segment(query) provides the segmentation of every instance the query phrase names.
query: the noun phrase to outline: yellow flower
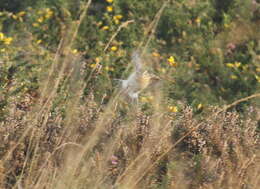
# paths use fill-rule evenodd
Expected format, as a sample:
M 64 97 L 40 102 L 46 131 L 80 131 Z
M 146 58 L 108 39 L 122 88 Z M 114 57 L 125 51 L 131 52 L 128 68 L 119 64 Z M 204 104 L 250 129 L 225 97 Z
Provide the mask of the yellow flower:
M 111 6 L 107 6 L 106 8 L 107 12 L 112 12 L 113 11 L 113 7 Z
M 200 18 L 196 18 L 195 21 L 198 25 L 199 24 L 201 23 L 201 19 Z
M 177 65 L 177 62 L 176 64 L 175 60 L 173 56 L 170 56 L 167 60 L 170 65 L 174 67 L 178 66 Z
M 256 68 L 256 72 L 260 72 L 260 67 L 258 68 Z
M 53 12 L 48 12 L 45 16 L 46 19 L 48 19 L 52 17 L 53 16 Z
M 249 65 L 246 65 L 242 66 L 242 69 L 245 71 L 247 71 L 249 67 L 247 66 Z
M 104 23 L 102 21 L 98 21 L 100 22 L 96 23 L 97 26 L 100 26 Z
M 226 66 L 232 68 L 234 68 L 234 64 L 231 63 L 227 63 Z
M 234 64 L 236 68 L 239 68 L 241 65 L 241 63 L 239 62 L 235 62 Z
M 43 19 L 45 18 L 41 17 L 36 20 L 40 23 L 41 23 L 45 20 Z
M 46 8 L 45 11 L 46 11 L 45 18 L 48 19 L 52 17 L 54 13 L 50 8 Z
M 174 113 L 178 112 L 178 107 L 176 106 L 170 106 L 168 107 L 169 111 Z
M 234 80 L 238 79 L 239 78 L 235 75 L 231 75 L 230 78 Z
M 0 33 L 0 40 L 3 40 L 4 39 L 4 35 L 1 31 Z
M 111 3 L 114 1 L 112 0 L 106 0 L 106 2 Z
M 77 49 L 73 49 L 72 52 L 73 54 L 77 54 L 78 52 L 78 50 Z
M 114 71 L 114 68 L 109 66 L 106 66 L 103 68 L 107 71 Z
M 16 21 L 18 17 L 16 15 L 12 15 L 13 20 L 14 18 Z
M 94 69 L 95 68 L 97 67 L 97 64 L 90 64 L 90 67 Z
M 153 96 L 149 96 L 145 97 L 143 96 L 140 98 L 141 102 L 145 103 L 149 103 L 150 102 L 154 99 Z
M 115 24 L 119 24 L 121 22 L 117 19 L 114 19 Z
M 101 59 L 98 57 L 96 57 L 95 60 L 96 63 L 100 63 Z
M 198 70 L 196 71 L 200 70 L 200 64 L 195 63 L 195 70 Z
M 13 38 L 12 37 L 8 37 L 3 40 L 5 42 L 3 43 L 7 45 L 11 44 L 12 40 L 13 42 Z
M 39 24 L 37 23 L 33 23 L 32 26 L 35 27 L 39 27 Z
M 109 49 L 112 51 L 117 51 L 118 48 L 115 46 L 113 46 Z
M 108 71 L 110 70 L 109 66 L 105 66 L 105 70 Z
M 109 30 L 109 26 L 104 26 L 103 25 L 102 30 Z
M 24 18 L 20 17 L 18 18 L 20 22 L 23 22 L 23 19 Z
M 255 77 L 258 83 L 260 83 L 260 76 L 256 75 L 255 76 Z
M 22 17 L 23 16 L 27 13 L 24 11 L 22 11 L 18 13 L 18 16 Z
M 145 97 L 141 97 L 140 100 L 141 102 L 146 103 L 148 102 L 147 98 Z
M 6 51 L 6 49 L 4 48 L 0 50 L 1 53 L 2 51 L 2 53 Z
M 114 69 L 115 68 L 111 67 L 110 66 L 109 71 L 114 71 Z
M 203 108 L 203 105 L 201 103 L 197 105 L 197 109 L 199 110 Z
M 160 57 L 160 54 L 158 52 L 154 52 L 151 54 L 155 57 Z
M 37 40 L 36 43 L 39 44 L 43 41 L 41 40 Z
M 124 17 L 121 15 L 117 15 L 113 16 L 113 19 L 116 20 L 116 19 L 120 20 Z

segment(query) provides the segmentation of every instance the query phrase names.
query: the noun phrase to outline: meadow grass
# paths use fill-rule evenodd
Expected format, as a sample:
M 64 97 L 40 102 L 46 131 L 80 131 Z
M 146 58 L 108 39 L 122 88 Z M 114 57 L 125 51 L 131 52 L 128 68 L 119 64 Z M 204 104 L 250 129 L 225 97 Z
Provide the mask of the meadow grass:
M 192 106 L 185 100 L 176 100 L 174 107 L 169 99 L 170 85 L 183 85 L 182 81 L 173 79 L 172 75 L 183 71 L 175 68 L 178 63 L 173 56 L 167 58 L 168 63 L 173 70 L 163 72 L 164 67 L 151 57 L 159 55 L 149 52 L 149 47 L 156 36 L 156 30 L 162 15 L 170 1 L 165 1 L 158 9 L 150 21 L 141 42 L 136 47 L 141 53 L 147 68 L 159 76 L 160 80 L 156 83 L 147 87 L 142 93 L 138 103 L 134 103 L 126 96 L 120 93 L 120 85 L 114 83 L 115 78 L 103 71 L 110 68 L 93 57 L 87 59 L 84 53 L 75 51 L 77 40 L 81 35 L 81 29 L 88 18 L 88 10 L 93 2 L 88 0 L 81 7 L 77 20 L 67 20 L 61 23 L 62 27 L 59 42 L 55 50 L 39 45 L 35 45 L 35 41 L 29 38 L 24 40 L 24 50 L 19 49 L 20 44 L 14 44 L 10 50 L 16 55 L 20 52 L 25 53 L 24 57 L 18 58 L 17 62 L 24 60 L 40 64 L 41 70 L 36 70 L 38 87 L 16 93 L 22 96 L 9 95 L 8 91 L 13 91 L 21 82 L 12 78 L 8 80 L 1 80 L 8 95 L 1 97 L 8 102 L 5 108 L 6 114 L 0 125 L 0 188 L 8 188 L 27 189 L 33 188 L 42 189 L 90 189 L 116 188 L 120 189 L 159 188 L 180 189 L 201 188 L 242 188 L 257 189 L 260 185 L 260 164 L 259 131 L 260 110 L 257 105 L 260 95 L 257 91 L 250 95 L 237 98 L 230 103 L 222 103 L 206 106 L 197 102 Z M 111 48 L 121 31 L 136 23 L 132 19 L 121 23 L 99 50 L 101 57 L 118 50 Z M 221 46 L 226 39 L 222 39 L 226 32 L 222 32 L 212 41 L 216 46 Z M 120 76 L 126 75 L 133 66 L 129 57 L 123 72 Z M 244 103 L 249 104 L 240 112 L 235 108 Z M 254 24 L 248 33 L 249 38 L 254 36 Z M 27 29 L 23 35 L 34 36 Z M 232 68 L 236 69 L 240 64 L 232 64 Z M 214 52 L 223 58 L 223 52 Z M 256 73 L 249 69 L 248 74 L 254 75 Z M 191 65 L 195 64 L 196 60 L 191 58 Z M 64 17 L 69 13 L 64 9 Z M 254 78 L 253 86 L 258 86 Z M 5 61 L 10 58 L 0 57 Z M 52 15 L 48 9 L 46 14 Z M 48 65 L 42 64 L 51 61 Z M 99 77 L 104 77 L 100 82 Z

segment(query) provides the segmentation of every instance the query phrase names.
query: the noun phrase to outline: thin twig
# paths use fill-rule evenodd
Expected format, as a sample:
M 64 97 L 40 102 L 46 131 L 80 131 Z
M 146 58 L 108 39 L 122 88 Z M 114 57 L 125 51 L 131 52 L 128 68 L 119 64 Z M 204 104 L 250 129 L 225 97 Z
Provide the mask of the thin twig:
M 129 24 L 134 22 L 134 20 L 129 20 L 125 22 L 124 22 L 119 26 L 117 30 L 112 36 L 107 44 L 104 49 L 104 52 L 107 50 L 111 43 L 115 38 L 121 30 L 122 28 L 126 28 Z

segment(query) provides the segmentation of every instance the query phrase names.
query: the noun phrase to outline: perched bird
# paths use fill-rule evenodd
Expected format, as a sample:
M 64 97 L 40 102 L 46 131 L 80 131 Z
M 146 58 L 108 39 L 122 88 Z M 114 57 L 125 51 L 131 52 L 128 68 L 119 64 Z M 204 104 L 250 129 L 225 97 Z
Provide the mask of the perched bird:
M 120 80 L 121 82 L 121 92 L 129 97 L 134 101 L 138 102 L 138 97 L 140 92 L 141 92 L 145 89 L 151 84 L 155 81 L 159 79 L 158 77 L 150 73 L 146 70 L 145 71 L 144 66 L 141 58 L 138 52 L 135 51 L 132 55 L 132 62 L 134 66 L 134 70 L 126 80 Z

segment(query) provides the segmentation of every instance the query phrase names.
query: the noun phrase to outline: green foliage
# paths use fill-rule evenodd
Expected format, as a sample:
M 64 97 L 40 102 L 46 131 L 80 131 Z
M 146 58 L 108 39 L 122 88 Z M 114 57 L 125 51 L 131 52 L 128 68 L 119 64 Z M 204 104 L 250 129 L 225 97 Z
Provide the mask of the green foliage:
M 162 14 L 154 35 L 149 44 L 149 53 L 159 52 L 159 56 L 150 58 L 158 64 L 154 72 L 161 76 L 166 76 L 172 80 L 174 84 L 164 81 L 164 88 L 167 99 L 174 103 L 178 100 L 182 100 L 195 107 L 201 104 L 205 105 L 222 104 L 244 97 L 259 91 L 259 63 L 260 41 L 257 26 L 258 19 L 256 15 L 258 10 L 259 4 L 253 6 L 251 1 L 232 0 L 226 1 L 207 0 L 203 1 L 192 1 L 187 0 L 170 2 Z M 5 88 L 11 81 L 16 80 L 15 94 L 24 94 L 20 83 L 24 83 L 29 90 L 37 90 L 38 81 L 40 77 L 35 71 L 35 64 L 40 58 L 49 56 L 48 61 L 44 62 L 47 58 L 43 58 L 41 65 L 38 69 L 46 69 L 52 62 L 51 57 L 58 47 L 60 40 L 70 32 L 77 23 L 82 12 L 85 1 L 77 0 L 55 1 L 51 0 L 39 1 L 4 1 L 0 15 L 0 32 L 4 35 L 0 41 L 0 60 L 5 62 L 1 67 L 0 85 L 7 96 L 15 93 L 5 92 Z M 102 66 L 101 72 L 97 74 L 95 78 L 91 78 L 86 91 L 94 90 L 99 100 L 104 93 L 111 95 L 116 84 L 113 80 L 127 76 L 131 52 L 140 45 L 145 43 L 151 33 L 149 28 L 162 4 L 158 1 L 136 1 L 130 0 L 109 2 L 104 0 L 93 1 L 88 11 L 88 15 L 82 22 L 75 41 L 73 41 L 73 52 L 81 54 L 88 62 L 85 70 L 87 75 L 91 76 L 93 68 L 98 65 Z M 29 59 L 25 57 L 25 52 L 18 49 L 25 45 L 27 53 L 31 51 L 32 55 Z M 170 65 L 167 60 L 172 55 L 175 59 L 175 66 Z M 120 25 L 127 21 L 134 21 L 119 30 Z M 107 49 L 104 48 L 112 38 L 116 34 Z M 2 99 L 4 105 L 8 102 Z

